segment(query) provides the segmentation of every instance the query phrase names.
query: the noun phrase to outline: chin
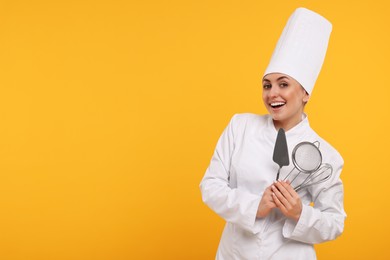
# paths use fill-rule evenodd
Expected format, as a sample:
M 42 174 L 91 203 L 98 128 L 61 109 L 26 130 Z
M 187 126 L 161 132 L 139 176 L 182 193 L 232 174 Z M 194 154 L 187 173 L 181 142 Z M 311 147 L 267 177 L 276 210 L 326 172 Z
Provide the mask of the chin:
M 277 121 L 281 121 L 283 119 L 282 116 L 281 116 L 277 114 L 271 114 L 273 113 L 270 114 L 273 120 Z

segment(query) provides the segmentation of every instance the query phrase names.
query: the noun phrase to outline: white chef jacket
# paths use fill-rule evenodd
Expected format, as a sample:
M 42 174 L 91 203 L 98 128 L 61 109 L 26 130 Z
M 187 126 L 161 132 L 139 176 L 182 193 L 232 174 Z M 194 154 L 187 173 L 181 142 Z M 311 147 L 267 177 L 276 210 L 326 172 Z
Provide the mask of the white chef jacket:
M 287 131 L 286 135 L 290 157 L 290 165 L 281 169 L 281 180 L 294 166 L 291 159 L 291 153 L 294 147 L 302 141 L 319 142 L 322 155 L 322 162 L 331 164 L 333 168 L 333 173 L 330 179 L 322 183 L 311 186 L 299 191 L 303 209 L 298 222 L 287 218 L 275 207 L 266 218 L 256 218 L 258 207 L 264 190 L 274 182 L 279 167 L 272 159 L 277 133 L 270 115 L 263 116 L 252 114 L 236 114 L 231 120 L 219 139 L 213 156 L 200 185 L 203 201 L 227 222 L 223 231 L 216 257 L 220 260 L 244 259 L 309 260 L 317 258 L 312 244 L 319 243 L 334 239 L 342 233 L 346 215 L 343 208 L 343 184 L 339 177 L 344 163 L 342 158 L 337 151 L 310 128 L 307 116 L 303 113 L 303 120 L 293 128 Z

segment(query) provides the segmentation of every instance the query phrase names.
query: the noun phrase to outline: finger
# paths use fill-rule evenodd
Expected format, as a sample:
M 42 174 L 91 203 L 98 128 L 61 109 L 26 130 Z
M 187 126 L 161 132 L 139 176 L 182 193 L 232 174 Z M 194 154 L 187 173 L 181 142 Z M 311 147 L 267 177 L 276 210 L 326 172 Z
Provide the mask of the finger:
M 274 198 L 272 195 L 273 193 L 271 189 L 271 186 L 270 189 L 267 195 L 268 195 L 269 202 L 271 205 L 271 206 L 275 207 L 276 205 Z
M 283 185 L 283 187 L 288 191 L 293 198 L 295 198 L 299 197 L 298 193 L 295 190 L 290 184 L 291 183 L 285 182 L 281 184 Z
M 286 207 L 287 207 L 289 203 L 287 199 L 286 198 L 275 185 L 272 185 L 272 190 L 273 194 L 277 197 L 278 201 L 279 201 Z
M 283 215 L 285 211 L 286 213 L 286 208 L 283 204 L 279 199 L 275 193 L 272 193 L 272 196 L 274 200 L 276 207 L 277 207 L 282 211 Z
M 289 200 L 293 198 L 292 194 L 287 190 L 289 189 L 286 189 L 285 185 L 288 185 L 284 183 L 286 182 L 279 181 L 274 184 L 283 195 L 285 198 Z
M 292 187 L 290 184 L 284 182 L 284 184 L 282 181 L 282 185 L 291 196 L 288 199 L 289 204 L 285 204 L 286 208 L 287 211 L 300 209 L 301 205 L 300 197 Z
M 273 199 L 272 194 L 271 186 L 270 186 L 266 188 L 263 194 L 263 196 L 265 200 L 270 206 L 275 207 L 276 205 Z

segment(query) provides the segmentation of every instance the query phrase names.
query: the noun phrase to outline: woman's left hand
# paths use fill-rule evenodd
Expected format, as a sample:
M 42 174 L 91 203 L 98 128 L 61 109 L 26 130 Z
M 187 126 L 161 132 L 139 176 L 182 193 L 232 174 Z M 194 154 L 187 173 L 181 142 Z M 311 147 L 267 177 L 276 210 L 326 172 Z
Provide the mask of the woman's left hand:
M 297 221 L 299 220 L 302 210 L 302 203 L 300 198 L 298 194 L 292 187 L 289 182 L 281 181 L 276 181 L 271 187 L 273 194 L 273 198 L 276 205 L 286 217 L 293 219 Z

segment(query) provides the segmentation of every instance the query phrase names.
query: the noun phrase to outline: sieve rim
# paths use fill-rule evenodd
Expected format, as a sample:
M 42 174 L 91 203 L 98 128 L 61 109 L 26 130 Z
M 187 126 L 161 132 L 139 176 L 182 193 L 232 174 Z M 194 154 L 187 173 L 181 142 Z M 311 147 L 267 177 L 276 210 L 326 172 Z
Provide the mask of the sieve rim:
M 311 173 L 317 170 L 318 170 L 322 163 L 322 156 L 321 152 L 317 146 L 314 143 L 306 141 L 304 141 L 299 143 L 294 147 L 294 148 L 292 152 L 292 160 L 295 167 L 300 171 L 304 173 Z M 318 153 L 320 158 L 318 165 L 313 169 L 309 170 L 306 170 L 300 167 L 297 163 L 295 158 L 296 150 L 300 147 L 304 145 L 308 145 L 313 146 Z M 317 140 L 316 142 L 318 142 Z

